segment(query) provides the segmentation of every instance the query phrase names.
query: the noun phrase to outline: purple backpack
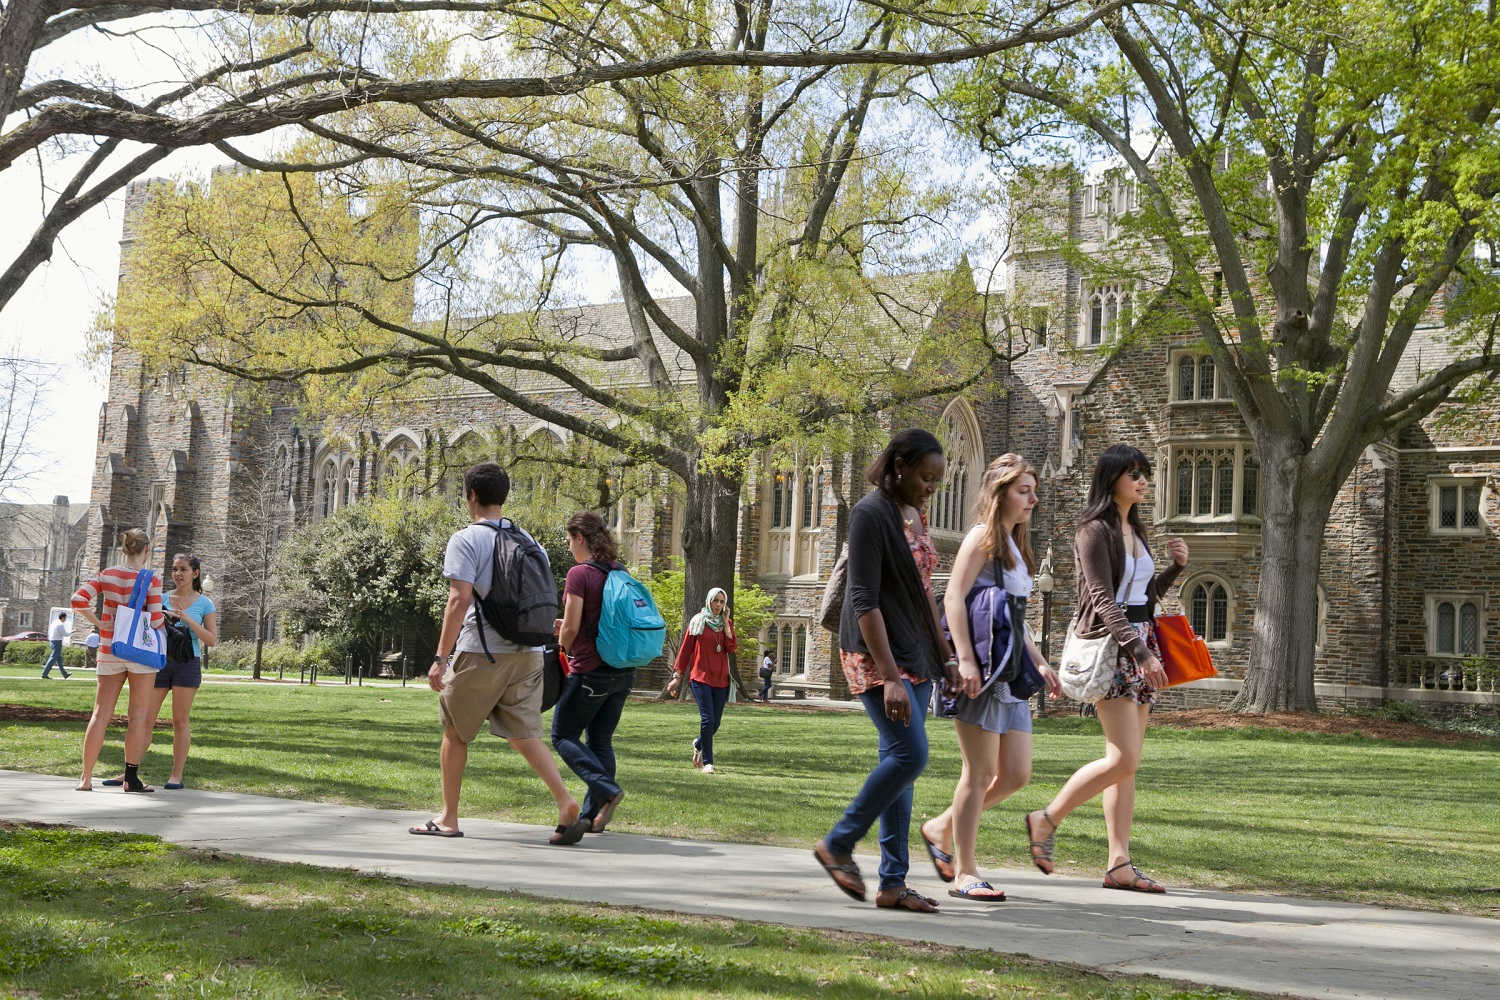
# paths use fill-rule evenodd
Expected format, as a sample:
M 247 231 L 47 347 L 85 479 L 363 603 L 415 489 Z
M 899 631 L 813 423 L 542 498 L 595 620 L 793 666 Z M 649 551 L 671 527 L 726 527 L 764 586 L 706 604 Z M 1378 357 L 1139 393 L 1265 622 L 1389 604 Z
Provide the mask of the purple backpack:
M 997 561 L 992 562 L 994 583 L 987 585 L 975 584 L 965 598 L 969 631 L 981 672 L 981 694 L 997 681 L 1009 682 L 1013 696 L 1025 700 L 1042 687 L 1042 677 L 1021 650 L 1024 635 L 1014 632 L 1011 622 L 1024 620 L 1025 598 L 1011 598 L 999 581 L 1003 579 Z M 957 696 L 944 690 L 934 708 L 938 716 L 949 717 L 955 715 Z M 952 639 L 945 614 L 943 624 L 951 645 Z M 1012 614 L 1005 613 L 1008 604 Z

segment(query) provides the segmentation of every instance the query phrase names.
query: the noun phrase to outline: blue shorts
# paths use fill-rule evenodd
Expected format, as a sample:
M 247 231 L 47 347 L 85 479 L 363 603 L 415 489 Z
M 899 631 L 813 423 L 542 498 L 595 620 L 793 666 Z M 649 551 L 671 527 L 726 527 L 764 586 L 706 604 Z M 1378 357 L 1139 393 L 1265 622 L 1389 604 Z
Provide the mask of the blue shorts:
M 183 663 L 168 662 L 157 674 L 154 687 L 158 689 L 167 689 L 175 687 L 197 688 L 201 686 L 202 679 L 201 660 L 194 656 L 190 661 Z

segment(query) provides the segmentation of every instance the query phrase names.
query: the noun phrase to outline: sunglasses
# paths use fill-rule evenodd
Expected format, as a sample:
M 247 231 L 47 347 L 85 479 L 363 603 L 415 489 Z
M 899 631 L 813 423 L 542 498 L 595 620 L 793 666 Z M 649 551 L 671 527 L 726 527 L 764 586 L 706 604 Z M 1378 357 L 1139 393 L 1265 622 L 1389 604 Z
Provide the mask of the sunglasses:
M 1150 473 L 1140 469 L 1131 469 L 1124 474 L 1134 481 L 1150 481 Z

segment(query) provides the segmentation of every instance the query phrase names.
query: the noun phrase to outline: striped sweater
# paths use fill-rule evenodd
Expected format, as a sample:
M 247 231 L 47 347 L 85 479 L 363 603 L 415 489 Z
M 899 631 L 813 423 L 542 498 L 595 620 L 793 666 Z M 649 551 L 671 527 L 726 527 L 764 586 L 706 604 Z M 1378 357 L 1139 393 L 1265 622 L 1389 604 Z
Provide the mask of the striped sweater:
M 112 640 L 115 608 L 119 605 L 128 603 L 138 571 L 125 566 L 114 566 L 104 570 L 96 577 L 84 583 L 72 597 L 71 606 L 75 609 L 89 608 L 102 594 L 103 598 L 103 610 L 100 616 L 100 643 L 106 650 Z M 153 572 L 145 608 L 153 628 L 161 627 L 165 621 L 162 612 L 162 590 L 160 577 Z

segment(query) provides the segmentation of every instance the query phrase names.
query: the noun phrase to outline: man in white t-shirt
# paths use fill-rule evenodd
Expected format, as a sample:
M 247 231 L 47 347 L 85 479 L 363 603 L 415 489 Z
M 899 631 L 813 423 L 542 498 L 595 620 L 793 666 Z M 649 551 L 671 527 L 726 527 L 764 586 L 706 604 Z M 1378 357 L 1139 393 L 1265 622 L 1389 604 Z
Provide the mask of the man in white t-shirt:
M 581 809 L 564 784 L 550 747 L 544 742 L 541 714 L 543 664 L 541 647 L 523 647 L 509 643 L 485 621 L 482 643 L 473 598 L 487 596 L 491 587 L 496 531 L 482 522 L 498 523 L 510 486 L 509 477 L 496 463 L 480 463 L 464 472 L 464 498 L 473 523 L 452 534 L 445 553 L 443 571 L 451 586 L 436 653 L 429 674 L 429 685 L 439 693 L 440 716 L 444 727 L 440 761 L 444 810 L 437 818 L 410 829 L 411 834 L 459 838 L 458 806 L 468 747 L 488 720 L 491 733 L 506 739 L 552 791 L 559 809 L 559 831 L 577 821 Z
M 101 640 L 98 628 L 94 628 L 86 638 L 84 643 L 85 647 L 85 667 L 89 669 L 96 669 L 98 652 Z
M 48 657 L 44 663 L 41 678 L 47 679 L 53 666 L 57 665 L 64 680 L 70 676 L 63 664 L 62 656 L 63 644 L 69 632 L 66 613 L 60 613 L 50 627 L 48 636 L 51 649 Z

